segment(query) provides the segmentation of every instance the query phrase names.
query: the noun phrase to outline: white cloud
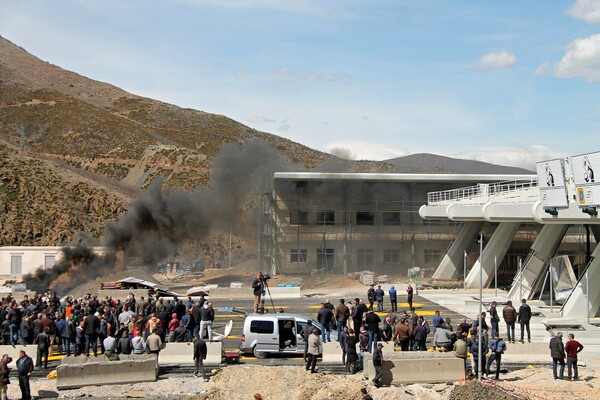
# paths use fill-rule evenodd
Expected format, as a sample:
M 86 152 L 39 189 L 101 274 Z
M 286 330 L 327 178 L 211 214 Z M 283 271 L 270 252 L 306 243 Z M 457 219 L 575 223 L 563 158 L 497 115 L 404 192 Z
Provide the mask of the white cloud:
M 248 120 L 248 122 L 255 123 L 275 123 L 276 121 L 276 119 L 260 115 L 253 115 L 255 116 L 251 116 Z
M 600 23 L 600 0 L 577 0 L 566 12 L 567 14 L 576 19 L 579 19 L 591 24 L 595 24 Z
M 600 33 L 586 38 L 576 39 L 568 45 L 566 54 L 563 57 L 555 66 L 555 75 L 560 77 L 567 78 L 579 77 L 584 79 L 588 82 L 593 82 L 600 81 Z
M 345 154 L 353 156 L 353 159 L 362 160 L 384 160 L 404 156 L 409 154 L 409 152 L 405 150 L 392 148 L 389 145 L 369 142 L 346 140 L 342 140 L 329 143 L 325 147 L 327 152 L 331 153 L 341 151 Z
M 296 77 L 295 72 L 288 68 L 281 68 L 274 72 L 274 77 L 277 82 L 288 83 L 292 82 L 296 80 Z
M 517 64 L 517 59 L 515 55 L 504 50 L 500 51 L 496 51 L 483 55 L 475 64 L 473 68 L 477 70 L 488 71 L 499 69 L 505 69 L 513 67 Z
M 247 73 L 248 72 L 244 69 L 239 69 L 233 72 L 233 76 L 240 79 L 244 79 L 246 77 Z
M 544 62 L 534 70 L 534 75 L 537 76 L 543 76 L 547 74 L 549 69 L 550 65 L 548 62 Z
M 538 145 L 531 145 L 522 147 L 487 147 L 475 149 L 452 155 L 454 157 L 474 160 L 508 166 L 525 168 L 534 171 L 536 162 L 563 157 L 564 155 L 546 146 Z

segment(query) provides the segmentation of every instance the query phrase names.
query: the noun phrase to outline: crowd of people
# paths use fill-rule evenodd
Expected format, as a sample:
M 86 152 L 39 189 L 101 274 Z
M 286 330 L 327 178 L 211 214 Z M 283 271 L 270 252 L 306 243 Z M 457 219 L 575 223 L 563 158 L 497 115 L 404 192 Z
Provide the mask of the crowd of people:
M 469 322 L 464 317 L 459 323 L 453 324 L 451 318 L 444 318 L 438 309 L 430 321 L 423 316 L 418 314 L 413 304 L 414 289 L 409 284 L 406 295 L 408 309 L 397 312 L 398 295 L 393 285 L 386 294 L 380 286 L 371 285 L 367 292 L 367 304 L 360 297 L 347 302 L 344 298 L 335 306 L 328 300 L 321 304 L 316 318 L 323 327 L 322 333 L 310 326 L 304 336 L 309 337 L 307 346 L 309 355 L 306 368 L 315 371 L 315 356 L 311 358 L 310 354 L 317 354 L 320 343 L 330 341 L 330 332 L 337 329 L 337 337 L 343 352 L 342 359 L 347 371 L 352 374 L 363 369 L 364 356 L 365 352 L 372 353 L 376 375 L 373 380 L 375 385 L 379 385 L 383 343 L 391 345 L 403 351 L 454 351 L 456 356 L 464 360 L 465 377 L 474 376 L 499 379 L 502 356 L 507 348 L 507 343 L 525 343 L 525 335 L 531 343 L 530 322 L 532 313 L 526 299 L 522 299 L 518 311 L 509 300 L 500 313 L 497 302 L 493 301 L 486 312 L 482 312 L 481 317 Z M 554 367 L 554 379 L 564 379 L 564 365 L 568 366 L 568 379 L 578 379 L 577 370 L 577 353 L 583 349 L 582 345 L 574 340 L 574 334 L 569 334 L 570 341 L 564 346 L 556 344 L 557 339 L 563 340 L 560 332 L 550 343 Z M 502 318 L 506 327 L 506 341 L 500 334 L 500 324 Z M 517 322 L 520 326 L 520 340 L 516 339 L 515 328 Z M 384 313 L 384 300 L 389 297 L 389 308 Z M 557 364 L 562 367 L 557 374 Z M 565 365 L 565 351 L 568 359 Z

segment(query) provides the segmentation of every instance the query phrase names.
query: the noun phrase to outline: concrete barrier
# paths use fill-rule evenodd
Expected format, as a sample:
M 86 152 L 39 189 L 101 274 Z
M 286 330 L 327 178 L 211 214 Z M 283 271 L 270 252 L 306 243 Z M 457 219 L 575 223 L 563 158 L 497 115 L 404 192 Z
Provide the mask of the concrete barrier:
M 415 352 L 384 352 L 383 375 L 380 381 L 383 385 L 414 383 L 440 383 L 450 381 L 456 381 L 464 377 L 464 365 L 463 360 L 456 357 L 453 352 L 443 353 Z M 367 379 L 372 379 L 375 374 L 371 353 L 364 353 L 364 374 Z
M 77 364 L 61 364 L 57 369 L 57 381 L 56 385 L 58 390 L 71 389 L 87 386 L 95 386 L 119 384 L 128 384 L 142 382 L 154 382 L 157 380 L 158 368 L 155 357 L 136 360 L 130 360 L 106 362 L 93 361 Z
M 322 362 L 325 364 L 337 364 L 342 365 L 342 355 L 343 353 L 339 342 L 335 341 L 336 342 L 329 342 L 323 343 Z
M 193 357 L 194 353 L 194 348 L 193 343 L 167 343 L 165 347 L 159 352 L 158 363 L 160 365 L 193 365 L 194 361 Z M 222 342 L 218 341 L 213 342 L 206 342 L 207 346 L 207 357 L 204 361 L 204 365 L 219 365 L 222 361 Z
M 84 364 L 90 362 L 111 362 L 105 355 L 101 354 L 96 357 L 88 357 L 84 355 L 80 355 L 76 357 L 63 357 L 60 362 L 60 365 L 71 365 Z M 127 355 L 121 354 L 119 356 L 119 361 L 144 360 L 151 359 L 156 361 L 156 355 L 152 354 L 131 354 Z
M 8 354 L 14 361 L 8 365 L 12 368 L 16 368 L 16 362 L 19 357 L 20 350 L 24 350 L 28 356 L 30 356 L 33 360 L 34 364 L 36 363 L 37 353 L 37 345 L 18 345 L 14 346 L 8 345 L 0 345 L 0 357 L 5 354 Z
M 132 293 L 134 294 L 136 301 L 139 301 L 142 296 L 143 296 L 145 300 L 148 300 L 149 293 L 148 289 L 100 289 L 98 292 L 98 298 L 103 299 L 108 296 L 115 300 L 120 300 L 124 302 L 129 294 Z

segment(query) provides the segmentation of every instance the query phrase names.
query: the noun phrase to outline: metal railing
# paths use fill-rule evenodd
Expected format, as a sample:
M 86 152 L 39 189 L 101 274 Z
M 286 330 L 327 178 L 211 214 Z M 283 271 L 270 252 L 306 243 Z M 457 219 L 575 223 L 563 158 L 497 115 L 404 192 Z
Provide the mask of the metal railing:
M 463 200 L 478 200 L 482 204 L 488 201 L 489 197 L 504 195 L 521 191 L 535 187 L 537 187 L 537 178 L 533 178 L 529 180 L 521 180 L 509 181 L 487 184 L 479 184 L 472 186 L 428 193 L 428 205 L 432 205 L 458 201 Z

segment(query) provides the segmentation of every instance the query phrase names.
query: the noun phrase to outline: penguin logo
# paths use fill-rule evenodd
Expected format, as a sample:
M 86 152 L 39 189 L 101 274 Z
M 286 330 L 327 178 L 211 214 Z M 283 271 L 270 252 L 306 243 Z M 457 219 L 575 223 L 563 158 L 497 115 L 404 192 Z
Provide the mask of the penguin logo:
M 591 183 L 595 182 L 594 176 L 594 172 L 591 166 L 588 156 L 584 156 L 583 162 L 584 174 L 584 180 L 589 183 Z
M 545 168 L 546 178 L 546 182 L 547 186 L 552 187 L 555 185 L 554 182 L 554 177 L 548 163 L 546 163 Z

